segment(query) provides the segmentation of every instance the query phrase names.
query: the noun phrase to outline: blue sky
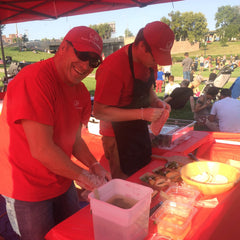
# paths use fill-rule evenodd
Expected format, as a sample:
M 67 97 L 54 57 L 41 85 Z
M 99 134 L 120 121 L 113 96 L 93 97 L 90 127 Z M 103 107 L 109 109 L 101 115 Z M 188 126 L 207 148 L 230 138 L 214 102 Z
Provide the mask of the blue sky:
M 61 18 L 57 20 L 48 20 L 17 23 L 18 33 L 21 34 L 27 33 L 29 40 L 41 39 L 46 38 L 50 39 L 54 38 L 57 39 L 62 37 L 73 27 L 81 25 L 87 26 L 102 23 L 115 22 L 116 26 L 116 33 L 112 37 L 124 36 L 125 29 L 128 28 L 135 36 L 139 29 L 145 26 L 149 22 L 159 20 L 164 16 L 168 18 L 168 14 L 172 11 L 188 12 L 190 11 L 203 13 L 207 20 L 209 30 L 215 30 L 215 14 L 219 7 L 228 5 L 235 6 L 240 5 L 240 0 L 185 0 L 179 2 L 159 4 L 154 5 L 143 8 L 131 8 L 120 10 L 81 15 L 70 17 Z M 3 32 L 3 35 L 7 35 L 12 33 L 16 33 L 16 24 L 7 24 Z

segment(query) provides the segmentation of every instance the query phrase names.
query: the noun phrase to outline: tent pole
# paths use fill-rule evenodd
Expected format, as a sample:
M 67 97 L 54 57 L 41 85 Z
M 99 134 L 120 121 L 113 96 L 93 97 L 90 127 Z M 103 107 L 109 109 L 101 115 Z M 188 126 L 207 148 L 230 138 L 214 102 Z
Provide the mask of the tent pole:
M 6 64 L 4 52 L 3 43 L 2 37 L 1 22 L 0 24 L 0 37 L 1 45 L 2 57 L 4 69 L 5 77 L 5 82 L 7 85 L 8 81 L 7 73 Z

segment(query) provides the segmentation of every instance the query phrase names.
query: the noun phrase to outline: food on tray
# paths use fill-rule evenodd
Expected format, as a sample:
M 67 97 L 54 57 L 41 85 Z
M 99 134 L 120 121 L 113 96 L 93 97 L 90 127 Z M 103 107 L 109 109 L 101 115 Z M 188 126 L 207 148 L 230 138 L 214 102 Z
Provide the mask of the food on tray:
M 162 221 L 160 221 L 157 225 L 158 233 L 161 235 L 171 237 L 171 239 L 176 240 L 180 240 L 184 239 L 184 238 L 189 231 L 191 227 L 191 222 L 187 222 L 187 225 L 186 222 L 186 218 L 173 214 L 169 213 L 169 214 L 164 215 Z
M 151 218 L 157 226 L 158 232 L 161 235 L 171 237 L 172 240 L 183 240 L 186 235 L 187 234 L 191 227 L 191 221 L 196 212 L 196 208 L 189 207 L 189 205 L 171 201 L 167 200 L 163 203 L 163 204 L 154 214 Z
M 171 181 L 176 182 L 180 182 L 182 180 L 181 177 L 180 172 L 175 170 L 176 171 L 170 171 L 170 172 L 166 174 L 166 177 L 170 179 Z
M 160 117 L 161 118 L 159 118 L 155 121 L 151 123 L 150 128 L 153 134 L 156 136 L 158 135 L 166 122 L 169 117 L 169 111 L 168 109 L 164 109 Z
M 180 168 L 183 166 L 181 164 L 176 162 L 177 161 L 168 161 L 163 167 L 159 167 L 159 168 L 153 170 L 154 173 L 161 176 L 165 177 L 173 182 L 180 182 L 182 181 L 180 172 Z
M 170 182 L 167 178 L 160 176 L 155 175 L 151 173 L 145 173 L 144 175 L 140 177 L 140 180 L 146 184 L 147 185 L 153 188 L 153 189 L 160 190 L 164 189 L 168 187 Z
M 202 173 L 191 177 L 192 180 L 203 183 L 221 184 L 229 183 L 228 182 L 228 178 L 225 176 L 219 174 L 215 175 L 211 174 L 207 172 L 204 172 Z
M 153 126 L 149 125 L 149 130 L 152 143 L 153 148 L 158 148 L 171 149 L 174 147 L 187 140 L 191 137 L 194 127 L 193 128 L 195 121 L 190 120 L 186 120 L 174 119 L 168 118 L 166 122 L 158 135 L 153 135 L 155 134 L 151 131 L 153 128 Z M 156 123 L 151 123 L 154 124 Z

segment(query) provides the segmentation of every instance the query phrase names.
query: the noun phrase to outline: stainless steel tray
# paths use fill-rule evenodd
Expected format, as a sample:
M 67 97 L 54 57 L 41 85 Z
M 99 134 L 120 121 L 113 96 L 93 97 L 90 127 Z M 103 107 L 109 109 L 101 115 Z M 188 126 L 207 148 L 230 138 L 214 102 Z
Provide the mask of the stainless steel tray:
M 152 142 L 153 147 L 163 148 L 170 149 L 174 147 L 184 141 L 185 141 L 191 137 L 192 132 L 194 128 L 194 123 L 195 125 L 196 121 L 190 120 L 177 119 L 173 119 L 169 118 L 163 127 L 159 135 L 158 136 L 154 136 L 150 130 L 150 135 Z

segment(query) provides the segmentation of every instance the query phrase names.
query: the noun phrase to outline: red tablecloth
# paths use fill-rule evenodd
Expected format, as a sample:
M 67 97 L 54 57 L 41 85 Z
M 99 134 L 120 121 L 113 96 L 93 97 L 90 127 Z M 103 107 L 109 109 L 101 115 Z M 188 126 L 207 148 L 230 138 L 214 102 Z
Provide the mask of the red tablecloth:
M 240 235 L 240 229 L 239 225 L 240 221 L 240 184 L 238 184 L 230 191 L 221 195 L 217 196 L 219 203 L 217 207 L 213 209 L 199 208 L 197 213 L 193 219 L 192 228 L 184 240 L 223 240 L 238 239 Z M 92 217 L 90 211 L 90 206 L 87 206 L 75 214 L 53 228 L 49 232 L 46 236 L 46 240 L 94 240 Z M 169 151 L 161 151 L 161 149 L 154 149 L 153 154 L 156 154 L 164 156 L 181 155 L 186 155 L 191 152 L 195 151 L 200 155 L 207 152 L 202 150 L 201 147 L 206 148 L 206 146 L 210 146 L 215 143 L 214 140 L 215 135 L 205 132 L 200 132 L 194 131 L 193 138 Z M 155 168 L 164 164 L 164 160 L 152 160 L 151 163 L 146 166 L 130 177 L 128 180 L 137 183 L 141 183 L 139 177 L 145 173 L 150 172 Z M 100 140 L 100 136 L 89 136 L 86 134 L 85 139 L 88 144 L 93 140 L 94 146 L 91 148 L 96 151 L 96 143 L 99 150 L 98 152 L 98 156 L 106 165 L 107 163 L 106 159 L 102 156 L 103 152 L 99 153 L 101 146 L 94 141 Z M 152 235 L 156 232 L 156 226 L 150 219 L 149 226 L 149 234 L 144 240 L 150 240 Z M 155 205 L 157 201 L 157 198 L 152 202 L 151 207 Z
M 239 239 L 235 237 L 240 235 L 240 230 L 239 226 L 240 218 L 240 186 L 239 184 L 230 191 L 224 194 L 218 196 L 219 204 L 215 209 L 199 208 L 197 213 L 193 219 L 191 230 L 185 238 L 185 240 L 222 240 Z M 92 217 L 90 211 L 90 206 L 87 206 L 72 216 L 56 226 L 46 235 L 46 240 L 94 240 Z M 163 161 L 155 160 L 148 165 L 130 177 L 128 180 L 139 183 L 141 182 L 139 177 L 145 173 L 165 163 Z M 144 240 L 150 240 L 152 236 L 156 231 L 156 226 L 150 219 L 149 226 L 149 234 Z M 151 207 L 156 204 L 157 199 L 152 203 Z
M 232 133 L 216 132 L 212 132 L 211 134 L 210 132 L 210 137 L 211 141 L 208 141 L 204 143 L 199 147 L 195 153 L 197 157 L 206 159 L 214 161 L 225 162 L 230 159 L 240 161 L 240 134 L 238 133 Z

